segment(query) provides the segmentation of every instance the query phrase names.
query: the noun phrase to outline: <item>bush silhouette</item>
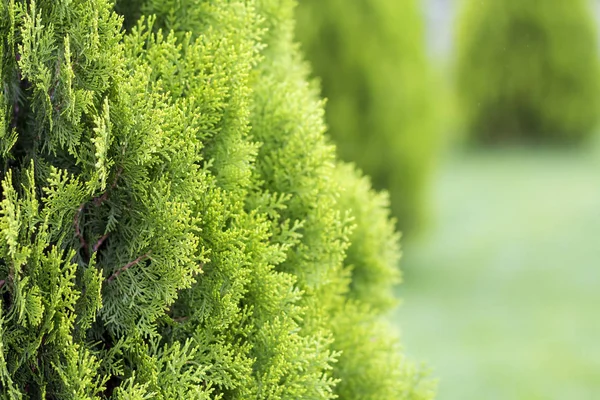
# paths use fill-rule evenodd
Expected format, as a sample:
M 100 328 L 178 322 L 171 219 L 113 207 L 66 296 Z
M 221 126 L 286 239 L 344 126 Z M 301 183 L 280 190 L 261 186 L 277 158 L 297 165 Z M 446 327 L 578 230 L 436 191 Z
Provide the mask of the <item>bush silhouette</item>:
M 392 214 L 398 221 L 398 225 L 404 232 L 417 228 L 423 221 L 426 214 L 425 191 L 435 149 L 437 128 L 432 92 L 432 80 L 424 50 L 425 44 L 424 31 L 418 1 L 360 0 L 350 2 L 339 0 L 306 0 L 298 3 L 298 37 L 314 69 L 314 74 L 321 83 L 323 96 L 327 98 L 326 117 L 329 132 L 337 146 L 340 158 L 349 162 L 355 162 L 360 169 L 371 176 L 375 188 L 388 190 L 390 194 Z
M 470 138 L 476 141 L 487 142 L 518 141 L 572 143 L 580 142 L 592 134 L 597 122 L 600 91 L 596 29 L 588 2 L 581 0 L 565 2 L 554 0 L 544 2 L 511 0 L 501 1 L 466 1 L 460 17 L 460 27 L 457 37 L 458 49 L 456 79 L 466 129 Z

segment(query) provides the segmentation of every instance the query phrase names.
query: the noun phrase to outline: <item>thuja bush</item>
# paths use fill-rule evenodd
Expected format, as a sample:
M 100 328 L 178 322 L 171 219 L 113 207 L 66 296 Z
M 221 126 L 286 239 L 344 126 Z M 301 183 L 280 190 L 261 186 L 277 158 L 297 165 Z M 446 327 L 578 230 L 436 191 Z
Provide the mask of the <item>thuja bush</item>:
M 144 1 L 113 3 L 106 0 L 36 1 L 1 1 L 0 6 L 0 107 L 0 161 L 2 177 L 0 212 L 0 399 L 119 399 L 430 399 L 433 389 L 420 370 L 402 357 L 397 340 L 379 316 L 393 304 L 389 283 L 397 279 L 398 240 L 387 215 L 386 200 L 350 167 L 338 164 L 324 136 L 323 105 L 314 87 L 307 83 L 307 69 L 293 41 L 293 1 L 284 0 Z
M 321 84 L 323 96 L 327 98 L 326 121 L 341 158 L 349 162 L 354 162 L 371 177 L 375 188 L 389 191 L 391 198 L 391 208 L 400 228 L 406 232 L 421 225 L 426 215 L 425 192 L 433 160 L 437 133 L 436 111 L 433 103 L 432 76 L 424 51 L 425 43 L 423 20 L 418 0 L 399 1 L 387 0 L 360 0 L 351 2 L 340 0 L 307 0 L 299 2 L 297 12 L 298 24 L 297 28 L 298 38 Z
M 466 130 L 472 140 L 486 143 L 513 141 L 571 143 L 580 142 L 592 134 L 597 123 L 600 103 L 600 86 L 597 35 L 590 3 L 585 0 L 568 1 L 552 0 L 541 5 L 534 1 L 507 0 L 503 1 L 465 1 L 460 19 L 457 43 L 456 83 Z

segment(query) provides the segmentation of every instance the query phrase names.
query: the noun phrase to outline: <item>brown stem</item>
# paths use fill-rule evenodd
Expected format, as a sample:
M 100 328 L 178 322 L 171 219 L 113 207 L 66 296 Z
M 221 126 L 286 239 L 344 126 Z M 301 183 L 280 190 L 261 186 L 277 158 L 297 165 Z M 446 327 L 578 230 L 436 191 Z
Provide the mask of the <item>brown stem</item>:
M 5 285 L 6 281 L 4 280 L 0 280 L 0 289 Z
M 84 208 L 85 204 L 81 204 L 77 210 L 77 211 L 74 218 L 74 223 L 76 236 L 78 237 L 81 247 L 83 248 L 85 252 L 87 257 L 89 257 L 89 249 L 88 245 L 83 237 L 80 227 L 79 219 Z
M 13 113 L 12 117 L 11 128 L 14 129 L 18 126 L 19 121 L 21 118 L 21 111 L 19 103 L 18 96 L 15 96 L 13 107 Z M 17 77 L 18 82 L 21 89 L 25 89 L 26 83 L 23 78 L 21 71 L 18 64 L 21 59 L 21 55 L 18 53 L 16 53 L 16 60 L 17 64 L 15 65 Z
M 108 233 L 104 235 L 93 245 L 92 250 L 93 252 L 97 252 L 99 248 L 104 242 L 107 239 L 109 235 Z
M 145 254 L 130 262 L 113 273 L 106 281 L 111 282 L 119 276 L 119 275 L 127 270 L 132 267 L 138 264 L 143 260 L 146 258 L 148 258 L 151 253 L 152 252 L 149 252 Z
M 104 192 L 102 195 L 93 199 L 95 205 L 98 207 L 104 203 L 108 198 L 108 192 Z
M 108 190 L 106 190 L 102 195 L 93 199 L 94 203 L 98 208 L 100 206 L 108 199 L 109 195 Z M 110 189 L 114 189 L 117 185 L 118 180 L 123 170 L 124 169 L 120 168 L 119 169 L 116 173 L 114 180 L 110 187 Z

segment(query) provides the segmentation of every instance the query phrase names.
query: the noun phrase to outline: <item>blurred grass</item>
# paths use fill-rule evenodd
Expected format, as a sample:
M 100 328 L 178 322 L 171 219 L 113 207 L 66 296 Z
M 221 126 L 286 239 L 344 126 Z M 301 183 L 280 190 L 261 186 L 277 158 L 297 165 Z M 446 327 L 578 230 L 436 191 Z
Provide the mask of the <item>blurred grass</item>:
M 600 302 L 600 160 L 598 145 L 584 150 L 497 150 L 455 155 L 441 165 L 433 190 L 435 221 L 428 233 L 405 243 L 403 265 L 405 282 L 399 290 L 403 303 L 395 316 L 402 333 L 407 351 L 412 358 L 426 361 L 439 379 L 439 400 L 498 399 L 596 399 L 600 390 L 600 320 L 598 310 Z

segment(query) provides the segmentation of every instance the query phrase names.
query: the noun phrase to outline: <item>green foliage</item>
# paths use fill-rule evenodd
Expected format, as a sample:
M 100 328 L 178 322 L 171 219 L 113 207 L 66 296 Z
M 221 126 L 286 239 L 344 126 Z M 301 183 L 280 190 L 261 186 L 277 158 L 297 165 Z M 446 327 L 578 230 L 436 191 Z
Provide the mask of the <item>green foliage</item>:
M 400 355 L 396 340 L 379 328 L 379 312 L 391 305 L 390 286 L 397 274 L 397 237 L 387 219 L 385 198 L 371 191 L 368 182 L 350 169 L 336 164 L 334 149 L 324 138 L 323 105 L 314 87 L 307 84 L 307 70 L 293 41 L 292 0 L 273 0 L 116 2 L 115 9 L 126 14 L 127 34 L 108 0 L 32 1 L 0 2 L 2 50 L 1 129 L 2 200 L 0 211 L 0 399 L 42 398 L 57 399 L 267 399 L 400 398 L 421 399 L 431 385 Z M 385 354 L 361 363 L 360 359 L 371 352 Z M 365 331 L 378 340 L 360 337 Z
M 372 178 L 375 188 L 388 190 L 391 196 L 391 208 L 400 228 L 405 231 L 418 228 L 426 216 L 425 192 L 436 146 L 437 126 L 432 93 L 432 78 L 424 52 L 424 30 L 418 0 L 399 1 L 387 0 L 362 0 L 349 2 L 341 0 L 302 0 L 298 7 L 298 37 L 321 83 L 323 94 L 327 99 L 327 125 L 342 159 L 355 163 Z
M 352 272 L 349 297 L 378 311 L 386 311 L 396 305 L 396 299 L 394 295 L 394 288 L 400 281 L 400 272 L 398 266 L 400 256 L 399 241 L 399 236 L 396 232 L 393 221 L 389 217 L 389 200 L 386 192 L 378 193 L 372 190 L 369 179 L 358 172 L 352 165 L 341 163 L 337 166 L 334 177 L 336 181 L 341 182 L 342 189 L 337 207 L 341 210 L 348 210 L 353 220 L 354 228 L 350 237 L 350 244 L 344 262 Z
M 399 399 L 426 400 L 434 397 L 434 388 L 430 381 L 424 379 L 423 371 L 411 363 L 405 360 L 398 345 L 398 338 L 390 333 L 390 326 L 375 316 L 371 310 L 353 302 L 348 302 L 334 317 L 333 326 L 336 339 L 336 347 L 342 350 L 338 364 L 334 370 L 334 375 L 340 382 L 336 389 L 340 399 L 364 399 L 368 400 L 389 399 Z
M 263 187 L 291 195 L 289 204 L 281 213 L 284 218 L 303 220 L 301 240 L 282 267 L 298 277 L 298 284 L 305 294 L 303 301 L 308 305 L 302 328 L 308 332 L 317 327 L 331 332 L 333 339 L 332 348 L 339 352 L 339 359 L 332 369 L 333 377 L 339 381 L 334 393 L 341 399 L 432 398 L 431 382 L 422 382 L 419 373 L 408 369 L 410 364 L 398 356 L 365 358 L 375 353 L 393 353 L 398 349 L 393 346 L 387 329 L 379 329 L 377 313 L 369 308 L 369 301 L 358 307 L 348 298 L 364 296 L 368 290 L 383 290 L 383 295 L 376 300 L 386 299 L 386 285 L 376 289 L 367 281 L 363 283 L 360 273 L 368 269 L 375 273 L 386 272 L 395 277 L 398 259 L 396 237 L 388 221 L 366 221 L 360 218 L 367 214 L 377 218 L 387 218 L 387 211 L 380 210 L 379 200 L 367 185 L 356 190 L 356 194 L 344 193 L 345 188 L 353 188 L 359 178 L 353 170 L 339 172 L 334 159 L 334 148 L 328 145 L 322 134 L 324 127 L 321 102 L 316 88 L 307 84 L 308 72 L 293 41 L 292 1 L 262 1 L 261 9 L 268 23 L 267 46 L 264 62 L 259 66 L 260 77 L 255 87 L 255 117 L 252 123 L 254 136 L 263 143 L 257 159 L 257 168 L 261 174 Z M 381 247 L 389 251 L 379 255 L 385 267 L 364 265 L 361 250 L 356 250 L 348 262 L 356 264 L 354 274 L 345 262 L 344 251 L 348 249 L 354 228 L 351 224 L 353 212 L 357 217 L 356 239 L 369 230 L 363 223 L 373 223 L 383 236 Z M 340 195 L 346 199 L 361 198 L 365 202 L 355 202 L 356 210 L 347 208 L 347 203 L 339 202 Z M 351 328 L 360 326 L 372 335 L 360 336 L 361 332 Z M 367 382 L 363 373 L 368 370 L 372 371 Z M 397 380 L 404 389 L 389 384 Z M 386 278 L 373 278 L 380 283 Z
M 596 29 L 590 4 L 585 0 L 564 1 L 552 0 L 541 5 L 534 1 L 509 0 L 484 2 L 472 0 L 465 2 L 460 19 L 460 27 L 457 37 L 458 49 L 456 77 L 464 122 L 469 137 L 475 141 L 486 142 L 519 141 L 577 143 L 590 136 L 597 124 L 600 105 L 600 75 Z

